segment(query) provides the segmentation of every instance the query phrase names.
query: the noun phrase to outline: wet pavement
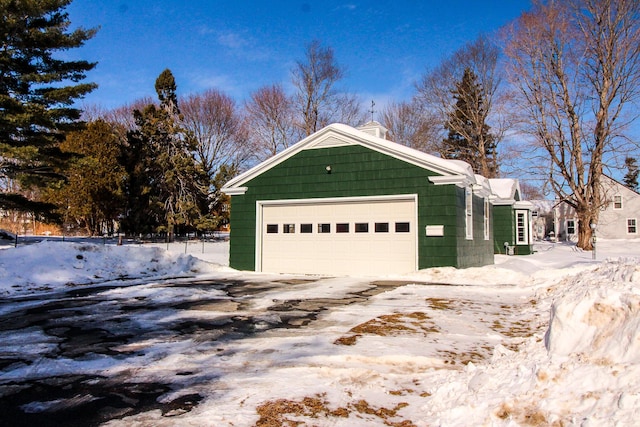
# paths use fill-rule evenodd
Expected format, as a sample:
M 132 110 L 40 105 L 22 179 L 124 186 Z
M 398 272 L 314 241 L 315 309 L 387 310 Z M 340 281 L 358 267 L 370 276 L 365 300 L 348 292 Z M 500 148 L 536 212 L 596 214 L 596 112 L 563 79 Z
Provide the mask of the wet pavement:
M 182 382 L 214 381 L 210 373 L 187 370 L 178 370 L 155 381 L 136 378 L 135 368 L 155 357 L 149 350 L 152 344 L 156 353 L 159 346 L 166 346 L 165 356 L 181 349 L 184 343 L 205 343 L 214 352 L 224 354 L 227 343 L 253 336 L 277 328 L 303 328 L 315 320 L 323 310 L 365 301 L 371 296 L 405 284 L 401 282 L 375 282 L 359 291 L 347 294 L 344 298 L 274 300 L 268 308 L 254 311 L 251 302 L 272 291 L 305 286 L 316 279 L 296 279 L 292 280 L 253 282 L 230 280 L 198 280 L 134 285 L 125 287 L 111 286 L 76 288 L 66 293 L 0 300 L 0 426 L 95 426 L 107 421 L 155 409 L 160 410 L 164 416 L 179 415 L 194 408 L 205 397 L 196 393 L 167 398 Z

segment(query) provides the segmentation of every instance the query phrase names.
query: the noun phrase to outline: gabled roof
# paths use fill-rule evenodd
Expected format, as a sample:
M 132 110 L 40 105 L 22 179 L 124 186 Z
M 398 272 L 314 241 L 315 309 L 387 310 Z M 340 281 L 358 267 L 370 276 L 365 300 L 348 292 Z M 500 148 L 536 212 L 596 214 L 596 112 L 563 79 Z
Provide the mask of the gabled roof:
M 602 176 L 605 180 L 608 180 L 611 187 L 619 187 L 622 191 L 627 191 L 637 196 L 640 196 L 640 193 L 634 189 L 628 187 L 621 182 L 615 179 L 608 175 L 603 173 Z M 573 193 L 565 198 L 560 200 L 556 200 L 554 207 L 563 204 L 567 204 L 573 208 L 577 207 L 573 197 Z
M 497 197 L 491 202 L 495 205 L 508 205 L 515 209 L 520 209 L 533 210 L 534 206 L 530 201 L 521 201 L 521 192 L 519 182 L 517 179 L 507 178 L 497 179 L 499 178 L 489 179 L 489 182 L 493 193 Z
M 606 174 L 603 173 L 602 177 L 609 179 L 613 184 L 636 194 L 636 195 L 640 195 L 640 193 L 635 189 L 628 187 L 623 183 Z
M 506 178 L 493 178 L 488 180 L 492 191 L 497 197 L 494 201 L 494 204 L 514 204 L 515 202 L 520 200 L 520 188 L 518 179 Z
M 304 150 L 354 145 L 359 145 L 390 156 L 422 168 L 427 169 L 441 175 L 442 180 L 431 180 L 442 183 L 454 183 L 465 182 L 471 184 L 476 184 L 475 176 L 470 165 L 464 162 L 444 159 L 377 137 L 368 133 L 343 124 L 335 124 L 330 125 L 307 137 L 294 145 L 227 182 L 221 190 L 229 195 L 242 194 L 247 190 L 242 185 Z

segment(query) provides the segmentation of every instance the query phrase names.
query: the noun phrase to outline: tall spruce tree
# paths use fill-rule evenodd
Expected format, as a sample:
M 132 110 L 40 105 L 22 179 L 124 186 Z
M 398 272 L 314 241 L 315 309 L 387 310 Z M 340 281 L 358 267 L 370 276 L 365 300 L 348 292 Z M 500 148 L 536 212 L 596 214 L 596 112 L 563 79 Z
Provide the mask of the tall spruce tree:
M 627 173 L 625 175 L 623 179 L 625 186 L 637 192 L 638 186 L 638 179 L 639 171 L 636 158 L 628 157 L 625 160 L 625 165 L 627 169 Z
M 466 68 L 461 79 L 456 85 L 452 92 L 455 103 L 449 114 L 445 127 L 448 132 L 448 137 L 442 141 L 441 152 L 446 158 L 462 160 L 470 164 L 475 172 L 489 178 L 497 177 L 498 169 L 495 138 L 490 132 L 490 128 L 486 123 L 487 113 L 483 104 L 483 88 L 478 82 L 478 78 L 470 68 Z
M 177 101 L 175 80 L 170 70 L 164 70 L 158 78 L 155 85 L 160 105 L 150 104 L 143 109 L 134 111 L 134 117 L 137 128 L 128 135 L 128 146 L 123 159 L 128 175 L 127 186 L 128 204 L 123 229 L 129 233 L 165 232 L 170 236 L 176 232 L 177 227 L 192 227 L 200 214 L 199 201 L 206 198 L 206 189 L 201 188 L 197 183 L 202 182 L 201 173 L 193 156 L 193 141 L 180 126 L 180 113 Z
M 73 0 L 0 0 L 0 185 L 9 182 L 18 183 L 20 188 L 38 187 L 47 183 L 64 164 L 65 156 L 58 147 L 66 133 L 79 127 L 80 110 L 72 107 L 74 102 L 94 89 L 97 85 L 90 83 L 80 83 L 96 64 L 85 61 L 64 60 L 57 53 L 79 47 L 95 35 L 96 29 L 79 29 L 69 32 L 70 20 L 64 10 Z M 46 213 L 53 207 L 25 197 L 23 192 L 10 192 L 5 184 L 0 186 L 0 209 L 22 210 L 37 213 Z

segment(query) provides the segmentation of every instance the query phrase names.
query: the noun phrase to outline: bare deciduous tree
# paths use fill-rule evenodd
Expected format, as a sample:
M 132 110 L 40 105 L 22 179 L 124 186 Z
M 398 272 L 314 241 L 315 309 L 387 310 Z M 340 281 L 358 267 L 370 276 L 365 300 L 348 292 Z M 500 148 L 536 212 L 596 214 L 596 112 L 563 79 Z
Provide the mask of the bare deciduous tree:
M 132 102 L 110 110 L 108 110 L 98 105 L 87 105 L 83 106 L 82 120 L 89 122 L 94 122 L 98 120 L 102 120 L 112 125 L 114 130 L 124 143 L 126 140 L 127 132 L 137 129 L 133 112 L 137 110 L 142 111 L 147 105 L 156 104 L 158 102 L 151 97 L 145 97 Z
M 253 153 L 258 161 L 262 161 L 285 149 L 294 142 L 298 135 L 294 123 L 293 101 L 284 91 L 282 85 L 274 85 L 262 87 L 251 94 L 250 100 L 245 103 L 246 114 L 245 118 Z
M 315 40 L 307 45 L 304 60 L 298 61 L 292 72 L 292 82 L 296 89 L 294 97 L 296 109 L 300 114 L 300 119 L 297 124 L 306 137 L 310 135 L 329 123 L 335 113 L 337 92 L 334 84 L 344 77 L 344 69 L 336 62 L 332 47 L 323 47 L 319 41 Z
M 439 117 L 441 134 L 439 140 L 445 140 L 445 122 L 449 131 L 453 131 L 461 135 L 477 153 L 478 157 L 484 156 L 486 152 L 485 147 L 490 144 L 482 137 L 489 135 L 478 130 L 491 126 L 492 143 L 497 146 L 511 125 L 507 109 L 500 107 L 508 99 L 500 93 L 501 79 L 498 64 L 500 49 L 487 37 L 482 35 L 457 51 L 433 70 L 423 76 L 416 86 L 417 92 L 416 101 L 422 104 L 422 108 Z M 469 105 L 481 106 L 472 114 L 468 114 L 463 120 L 451 121 L 457 102 L 464 93 L 457 93 L 456 88 L 462 80 L 466 69 L 473 73 L 481 89 L 478 93 L 468 92 L 467 95 L 474 98 L 480 95 L 481 99 L 461 100 Z M 470 129 L 476 129 L 473 135 L 468 133 Z M 446 156 L 446 150 L 440 149 L 441 154 Z
M 363 109 L 362 99 L 356 93 L 340 93 L 333 99 L 333 110 L 336 113 L 332 116 L 329 116 L 329 119 L 341 123 L 356 127 L 363 124 L 366 120 L 367 113 Z M 322 124 L 325 125 L 331 124 L 327 122 Z
M 382 124 L 390 131 L 392 141 L 429 153 L 433 153 L 437 152 L 438 140 L 441 135 L 440 131 L 441 125 L 439 119 L 433 112 L 423 109 L 420 103 L 413 101 L 412 102 L 388 103 L 384 108 L 381 113 Z
M 235 101 L 224 93 L 214 89 L 210 89 L 201 94 L 191 95 L 179 101 L 182 115 L 182 124 L 188 133 L 195 141 L 195 155 L 196 161 L 211 181 L 222 165 L 239 167 L 246 160 L 248 155 L 246 130 L 242 123 L 242 119 L 236 107 Z
M 621 135 L 626 124 L 624 110 L 630 103 L 638 100 L 640 85 L 640 4 L 635 0 L 574 0 L 566 2 L 552 0 L 544 3 L 536 2 L 532 11 L 525 13 L 509 27 L 506 33 L 510 78 L 519 93 L 518 105 L 524 110 L 525 129 L 547 153 L 550 164 L 549 180 L 556 195 L 574 206 L 578 220 L 578 247 L 592 249 L 590 224 L 598 221 L 599 209 L 608 202 L 604 196 L 601 186 L 605 152 L 614 149 L 617 137 Z

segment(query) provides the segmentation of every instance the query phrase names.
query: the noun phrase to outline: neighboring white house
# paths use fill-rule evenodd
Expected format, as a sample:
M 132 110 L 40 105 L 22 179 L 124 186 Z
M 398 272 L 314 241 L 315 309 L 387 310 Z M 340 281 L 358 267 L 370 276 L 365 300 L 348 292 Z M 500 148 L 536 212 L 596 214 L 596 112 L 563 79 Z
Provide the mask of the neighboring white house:
M 600 212 L 596 231 L 597 237 L 612 239 L 631 239 L 640 238 L 640 233 L 638 229 L 638 221 L 640 217 L 640 194 L 604 174 L 602 183 L 607 203 Z M 577 240 L 578 222 L 574 208 L 565 202 L 560 202 L 554 207 L 555 227 L 558 239 L 564 241 L 568 240 L 573 241 Z
M 529 202 L 533 205 L 532 216 L 532 227 L 533 239 L 537 241 L 548 239 L 555 240 L 554 217 L 554 212 L 555 200 L 532 200 Z

